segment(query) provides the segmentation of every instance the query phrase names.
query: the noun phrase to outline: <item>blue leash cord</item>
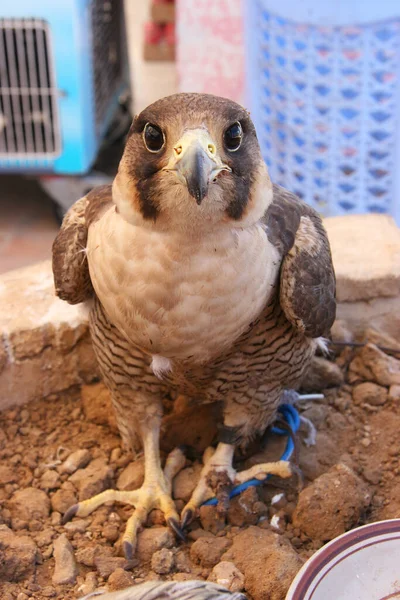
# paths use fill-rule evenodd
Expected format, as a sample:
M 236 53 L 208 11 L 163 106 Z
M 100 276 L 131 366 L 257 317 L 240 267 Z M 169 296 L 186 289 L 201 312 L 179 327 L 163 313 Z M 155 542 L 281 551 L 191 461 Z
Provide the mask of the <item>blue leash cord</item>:
M 293 406 L 289 404 L 282 404 L 278 410 L 281 414 L 294 433 L 298 431 L 300 424 L 300 418 L 297 409 Z M 294 443 L 288 432 L 278 427 L 273 427 L 271 431 L 276 434 L 287 436 L 287 441 L 285 449 L 280 459 L 281 460 L 289 460 L 294 450 Z M 270 475 L 267 475 L 265 479 L 261 480 L 255 478 L 234 487 L 230 494 L 230 498 L 235 497 L 248 488 L 252 486 L 259 486 L 269 479 Z M 217 505 L 217 498 L 211 498 L 202 505 Z

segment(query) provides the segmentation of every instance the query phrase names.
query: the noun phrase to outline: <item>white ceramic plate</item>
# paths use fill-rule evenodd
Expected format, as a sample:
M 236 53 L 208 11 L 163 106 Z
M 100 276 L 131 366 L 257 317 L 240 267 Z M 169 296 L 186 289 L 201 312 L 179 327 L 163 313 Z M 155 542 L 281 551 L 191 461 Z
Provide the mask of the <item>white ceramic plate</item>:
M 400 600 L 400 518 L 370 524 L 348 532 L 331 541 L 314 554 L 304 565 L 294 580 L 285 599 L 288 600 Z

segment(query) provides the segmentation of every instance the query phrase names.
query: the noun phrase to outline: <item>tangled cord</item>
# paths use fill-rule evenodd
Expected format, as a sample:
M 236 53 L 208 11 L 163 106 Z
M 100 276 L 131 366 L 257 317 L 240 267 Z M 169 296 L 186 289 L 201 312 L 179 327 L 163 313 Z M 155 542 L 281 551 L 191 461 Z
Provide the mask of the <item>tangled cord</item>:
M 300 417 L 296 408 L 292 404 L 287 404 L 285 403 L 280 406 L 278 410 L 293 433 L 298 431 L 300 424 Z M 294 449 L 294 442 L 289 432 L 274 425 L 271 430 L 275 434 L 283 436 L 287 436 L 287 441 L 285 449 L 280 459 L 284 461 L 289 460 L 293 453 Z M 255 478 L 247 481 L 234 487 L 231 491 L 230 498 L 237 496 L 248 488 L 253 486 L 257 486 L 261 485 L 271 477 L 268 474 L 264 479 L 260 480 Z M 295 392 L 293 392 L 293 397 L 290 401 L 295 402 L 299 400 L 316 398 L 316 395 L 301 396 Z M 214 497 L 205 502 L 204 505 L 217 505 L 217 498 Z

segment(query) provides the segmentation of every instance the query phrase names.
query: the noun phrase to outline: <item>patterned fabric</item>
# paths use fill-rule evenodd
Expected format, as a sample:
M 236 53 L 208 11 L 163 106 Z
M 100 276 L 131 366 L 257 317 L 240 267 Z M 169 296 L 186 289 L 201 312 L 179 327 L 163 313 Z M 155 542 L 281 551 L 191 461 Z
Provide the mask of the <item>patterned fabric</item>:
M 241 0 L 177 0 L 177 62 L 180 91 L 191 92 L 209 93 L 229 98 L 241 104 L 244 104 L 244 40 L 242 6 Z

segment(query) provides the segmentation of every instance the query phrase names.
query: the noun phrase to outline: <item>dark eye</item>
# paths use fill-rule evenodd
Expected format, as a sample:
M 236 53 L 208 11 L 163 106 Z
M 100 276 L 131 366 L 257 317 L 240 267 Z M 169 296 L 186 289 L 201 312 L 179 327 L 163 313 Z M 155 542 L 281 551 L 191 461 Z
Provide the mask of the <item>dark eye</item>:
M 224 134 L 224 144 L 227 149 L 232 152 L 238 150 L 242 142 L 243 136 L 243 131 L 240 122 L 236 122 L 227 128 Z
M 149 151 L 154 153 L 160 151 L 164 145 L 165 141 L 164 135 L 161 129 L 156 125 L 150 123 L 146 123 L 143 133 L 143 137 L 146 147 Z

